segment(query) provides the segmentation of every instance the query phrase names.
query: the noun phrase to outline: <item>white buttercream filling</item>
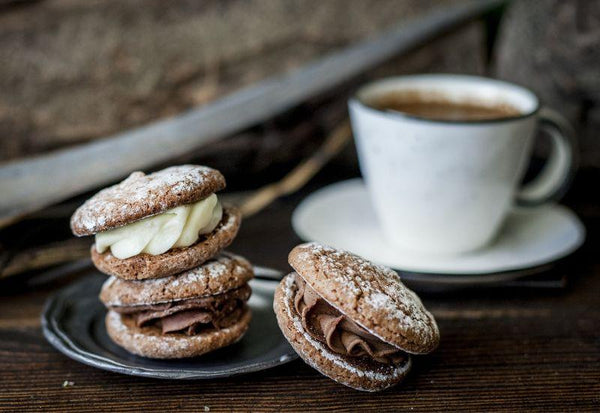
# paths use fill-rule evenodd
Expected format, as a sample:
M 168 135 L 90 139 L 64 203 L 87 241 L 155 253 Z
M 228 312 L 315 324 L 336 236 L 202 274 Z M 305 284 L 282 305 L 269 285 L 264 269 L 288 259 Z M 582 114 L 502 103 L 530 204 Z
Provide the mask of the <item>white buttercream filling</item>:
M 163 213 L 146 218 L 118 228 L 96 234 L 95 239 L 96 250 L 101 254 L 110 248 L 111 252 L 116 258 L 123 259 L 143 253 L 154 255 L 162 254 L 173 248 L 187 247 L 195 243 L 200 235 L 212 232 L 221 220 L 222 216 L 222 207 L 216 195 L 212 195 L 194 204 L 184 205 L 168 210 Z

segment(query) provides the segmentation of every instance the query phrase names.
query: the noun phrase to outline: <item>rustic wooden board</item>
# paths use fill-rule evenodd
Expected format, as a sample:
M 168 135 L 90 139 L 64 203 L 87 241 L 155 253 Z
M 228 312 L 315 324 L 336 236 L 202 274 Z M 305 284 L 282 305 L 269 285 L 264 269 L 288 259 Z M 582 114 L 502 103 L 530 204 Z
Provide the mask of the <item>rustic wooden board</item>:
M 384 34 L 323 58 L 292 73 L 268 79 L 211 103 L 173 118 L 157 122 L 98 141 L 20 161 L 10 162 L 0 167 L 0 226 L 23 215 L 87 190 L 118 179 L 135 170 L 143 169 L 185 154 L 191 150 L 255 124 L 284 111 L 311 97 L 330 89 L 398 54 L 406 51 L 434 36 L 478 16 L 504 2 L 500 0 L 477 0 L 438 10 L 426 16 L 404 24 Z
M 514 289 L 466 292 L 456 295 L 422 296 L 426 305 L 437 316 L 442 336 L 440 348 L 430 356 L 416 357 L 415 368 L 403 385 L 381 394 L 365 394 L 341 386 L 321 376 L 300 361 L 266 372 L 232 379 L 201 382 L 172 382 L 128 377 L 97 370 L 68 359 L 46 343 L 40 330 L 39 314 L 46 296 L 61 285 L 55 284 L 29 292 L 19 291 L 0 284 L 0 411 L 126 411 L 204 411 L 206 406 L 212 411 L 306 411 L 329 410 L 349 411 L 496 411 L 599 411 L 600 405 L 600 266 L 597 256 L 600 228 L 600 210 L 594 196 L 586 189 L 599 178 L 598 173 L 584 181 L 576 181 L 576 189 L 567 200 L 588 227 L 589 241 L 571 260 L 568 289 L 557 291 Z M 280 201 L 245 222 L 231 250 L 247 256 L 256 263 L 287 270 L 286 253 L 299 240 L 293 235 L 289 222 L 291 210 L 304 193 Z M 334 168 L 320 174 L 320 179 L 333 179 Z

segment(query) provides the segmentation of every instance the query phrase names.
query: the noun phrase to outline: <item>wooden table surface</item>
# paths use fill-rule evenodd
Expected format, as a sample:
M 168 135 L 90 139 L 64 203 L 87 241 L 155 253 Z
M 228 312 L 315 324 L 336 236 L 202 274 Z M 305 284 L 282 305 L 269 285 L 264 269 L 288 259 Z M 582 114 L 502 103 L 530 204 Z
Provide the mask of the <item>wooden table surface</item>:
M 600 209 L 597 192 L 598 173 L 584 180 L 579 178 L 566 201 L 582 218 L 588 229 L 588 238 L 583 248 L 567 261 L 568 287 L 560 290 L 547 289 L 507 288 L 456 292 L 452 294 L 421 294 L 425 304 L 436 316 L 442 336 L 440 348 L 429 356 L 416 357 L 412 372 L 400 386 L 379 394 L 362 393 L 342 386 L 322 376 L 299 360 L 268 371 L 230 379 L 203 381 L 164 381 L 125 376 L 94 369 L 63 356 L 46 342 L 41 332 L 39 315 L 45 300 L 52 292 L 71 281 L 70 277 L 31 289 L 12 284 L 0 284 L 0 410 L 77 411 L 170 410 L 193 411 L 260 411 L 277 410 L 302 411 L 325 410 L 359 411 L 371 409 L 379 411 L 493 410 L 518 411 L 527 410 L 600 411 L 600 263 L 598 245 L 600 230 Z M 291 230 L 289 219 L 294 207 L 306 192 L 279 201 L 260 214 L 245 221 L 240 235 L 231 249 L 245 255 L 258 264 L 287 269 L 286 254 L 299 241 Z

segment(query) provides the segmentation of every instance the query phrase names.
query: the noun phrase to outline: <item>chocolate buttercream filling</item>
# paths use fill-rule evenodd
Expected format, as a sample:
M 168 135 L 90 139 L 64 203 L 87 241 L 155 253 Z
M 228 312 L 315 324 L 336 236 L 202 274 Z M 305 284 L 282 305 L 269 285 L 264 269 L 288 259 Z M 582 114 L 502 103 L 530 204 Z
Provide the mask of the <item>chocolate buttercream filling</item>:
M 251 294 L 251 289 L 247 284 L 222 294 L 157 304 L 126 306 L 111 306 L 110 309 L 126 316 L 132 317 L 138 327 L 153 325 L 160 327 L 163 334 L 178 332 L 183 332 L 189 335 L 193 335 L 206 328 L 222 329 L 230 326 L 236 322 L 242 314 L 244 306 Z
M 329 349 L 336 353 L 351 357 L 367 357 L 378 362 L 388 364 L 396 364 L 404 360 L 407 356 L 402 351 L 378 338 L 351 320 L 332 306 L 310 287 L 300 276 L 295 274 L 295 282 L 297 287 L 294 299 L 295 309 L 301 317 L 302 325 L 311 337 L 327 345 Z

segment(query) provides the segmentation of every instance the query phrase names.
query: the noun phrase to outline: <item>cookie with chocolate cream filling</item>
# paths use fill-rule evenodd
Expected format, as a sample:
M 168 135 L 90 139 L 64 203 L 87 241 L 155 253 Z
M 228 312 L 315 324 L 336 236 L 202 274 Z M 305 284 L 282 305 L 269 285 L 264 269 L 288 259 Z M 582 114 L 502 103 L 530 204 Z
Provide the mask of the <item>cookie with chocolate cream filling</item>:
M 199 356 L 218 349 L 235 343 L 241 339 L 248 328 L 251 317 L 250 310 L 246 307 L 242 312 L 236 322 L 224 328 L 207 330 L 201 334 L 191 335 L 179 333 L 162 334 L 161 330 L 155 325 L 143 326 L 138 326 L 132 318 L 126 318 L 114 311 L 108 311 L 105 321 L 108 334 L 114 342 L 131 353 L 145 357 L 159 359 L 172 359 L 194 357 Z
M 100 298 L 109 311 L 106 317 L 107 332 L 113 341 L 130 352 L 150 358 L 177 358 L 198 356 L 238 341 L 247 330 L 251 316 L 247 303 L 252 292 L 247 282 L 253 277 L 252 267 L 244 258 L 225 252 L 199 267 L 174 276 L 142 281 L 129 281 L 111 277 L 103 285 Z
M 353 254 L 313 243 L 296 246 L 289 255 L 289 262 L 296 271 L 283 278 L 275 293 L 274 307 L 281 330 L 298 354 L 310 365 L 325 375 L 347 386 L 364 391 L 379 391 L 398 383 L 403 379 L 410 369 L 411 361 L 409 354 L 423 354 L 434 350 L 439 342 L 439 331 L 433 317 L 423 306 L 419 298 L 402 284 L 397 274 L 392 270 L 369 262 Z

